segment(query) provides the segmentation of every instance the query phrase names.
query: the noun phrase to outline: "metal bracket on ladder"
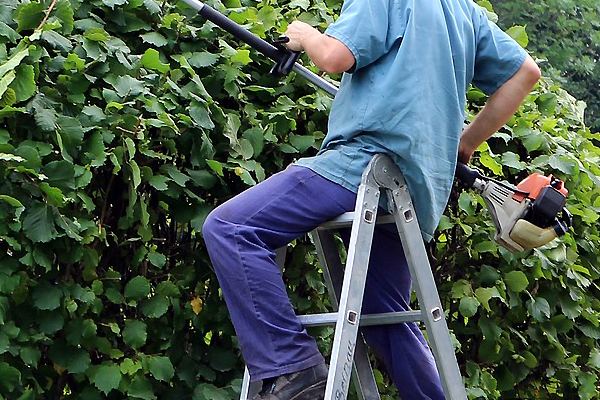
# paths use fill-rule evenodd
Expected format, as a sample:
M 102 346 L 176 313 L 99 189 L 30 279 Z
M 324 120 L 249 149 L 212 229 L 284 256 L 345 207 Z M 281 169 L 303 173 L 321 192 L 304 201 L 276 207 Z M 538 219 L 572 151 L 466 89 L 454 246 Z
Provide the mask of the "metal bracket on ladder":
M 358 190 L 355 210 L 323 224 L 310 234 L 315 243 L 332 304 L 338 312 L 299 316 L 300 321 L 306 326 L 328 325 L 335 324 L 335 331 L 325 395 L 325 400 L 346 400 L 348 392 L 350 377 L 353 376 L 357 393 L 361 400 L 380 400 L 365 344 L 359 332 L 359 326 L 390 324 L 419 321 L 424 322 L 447 400 L 466 400 L 466 394 L 442 308 L 410 195 L 402 173 L 389 157 L 379 154 L 374 156 L 364 173 Z M 393 313 L 361 315 L 361 310 L 374 230 L 376 223 L 396 223 L 411 274 L 420 309 Z M 332 229 L 352 226 L 345 268 L 341 264 Z M 248 372 L 246 368 L 242 390 L 241 400 L 249 399 L 260 390 L 260 382 L 250 384 Z M 385 190 L 392 215 L 377 216 L 381 190 Z

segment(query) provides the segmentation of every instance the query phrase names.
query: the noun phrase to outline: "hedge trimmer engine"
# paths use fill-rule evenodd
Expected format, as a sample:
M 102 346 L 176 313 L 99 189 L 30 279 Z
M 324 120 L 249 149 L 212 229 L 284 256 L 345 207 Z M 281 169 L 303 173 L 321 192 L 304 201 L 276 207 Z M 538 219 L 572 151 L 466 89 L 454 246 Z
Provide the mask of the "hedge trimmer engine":
M 550 175 L 546 176 L 536 173 L 532 174 L 520 182 L 517 187 L 485 177 L 478 171 L 460 163 L 457 166 L 456 176 L 468 187 L 473 189 L 482 196 L 488 208 L 497 231 L 495 241 L 512 252 L 518 252 L 542 246 L 559 236 L 565 234 L 572 222 L 572 216 L 565 207 L 566 199 L 568 192 L 562 181 Z

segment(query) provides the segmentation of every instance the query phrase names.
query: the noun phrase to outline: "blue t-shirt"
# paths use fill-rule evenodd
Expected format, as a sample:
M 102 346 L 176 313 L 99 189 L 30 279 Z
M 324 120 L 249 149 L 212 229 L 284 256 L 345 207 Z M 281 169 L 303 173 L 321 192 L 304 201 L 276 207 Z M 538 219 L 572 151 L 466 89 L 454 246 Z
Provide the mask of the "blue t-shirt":
M 326 178 L 356 192 L 363 172 L 372 156 L 377 153 L 386 153 L 397 163 L 407 181 L 424 239 L 430 240 L 446 205 L 454 175 L 459 139 L 463 125 L 467 89 L 471 82 L 487 94 L 493 93 L 519 69 L 526 57 L 526 52 L 511 38 L 488 19 L 483 9 L 470 0 L 345 0 L 340 17 L 325 32 L 344 43 L 354 55 L 356 62 L 351 73 L 345 73 L 331 110 L 327 135 L 317 156 L 300 159 L 297 164 L 307 167 Z

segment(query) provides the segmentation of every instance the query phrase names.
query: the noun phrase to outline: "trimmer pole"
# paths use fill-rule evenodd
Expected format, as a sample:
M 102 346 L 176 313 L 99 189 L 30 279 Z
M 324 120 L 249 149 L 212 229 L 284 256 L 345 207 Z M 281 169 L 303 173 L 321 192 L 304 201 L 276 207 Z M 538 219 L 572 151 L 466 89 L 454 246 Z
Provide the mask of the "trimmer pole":
M 295 61 L 298 54 L 287 49 L 282 46 L 278 47 L 257 36 L 214 9 L 208 5 L 196 0 L 181 0 L 193 8 L 197 10 L 199 14 L 257 50 L 273 60 L 277 63 L 276 73 L 279 75 L 287 75 L 291 69 L 334 97 L 337 92 L 338 88 L 301 65 Z

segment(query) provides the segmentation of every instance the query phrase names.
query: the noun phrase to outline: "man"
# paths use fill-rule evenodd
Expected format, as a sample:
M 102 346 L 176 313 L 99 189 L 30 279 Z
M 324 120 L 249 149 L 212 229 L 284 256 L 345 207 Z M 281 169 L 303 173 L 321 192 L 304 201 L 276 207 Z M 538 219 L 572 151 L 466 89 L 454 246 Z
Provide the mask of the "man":
M 323 33 L 299 21 L 290 24 L 287 31 L 289 49 L 306 52 L 317 67 L 329 73 L 346 72 L 332 107 L 327 135 L 317 156 L 303 159 L 217 208 L 207 219 L 203 230 L 206 243 L 226 300 L 252 380 L 264 380 L 264 391 L 256 398 L 274 400 L 311 400 L 323 397 L 327 369 L 314 341 L 299 323 L 289 302 L 273 251 L 339 214 L 353 209 L 361 174 L 374 153 L 386 153 L 397 163 L 407 181 L 424 239 L 430 241 L 447 201 L 457 158 L 467 163 L 476 148 L 508 120 L 540 77 L 539 68 L 520 46 L 488 20 L 484 11 L 471 0 L 345 0 L 339 19 Z M 385 360 L 387 369 L 404 400 L 443 399 L 444 395 L 431 353 L 416 323 L 366 327 L 363 332 L 371 349 Z M 411 282 L 400 241 L 394 227 L 387 225 L 376 228 L 362 313 L 402 311 L 409 307 Z M 472 123 L 462 131 L 466 91 L 470 82 L 492 96 Z

